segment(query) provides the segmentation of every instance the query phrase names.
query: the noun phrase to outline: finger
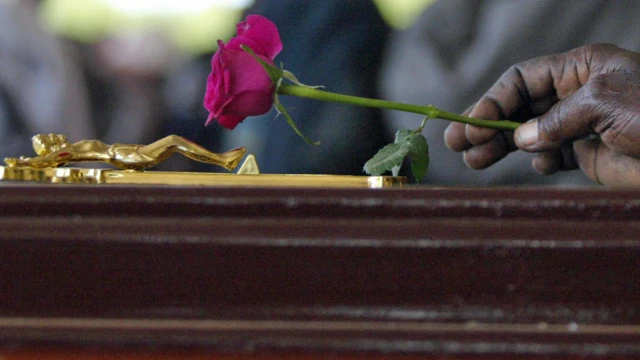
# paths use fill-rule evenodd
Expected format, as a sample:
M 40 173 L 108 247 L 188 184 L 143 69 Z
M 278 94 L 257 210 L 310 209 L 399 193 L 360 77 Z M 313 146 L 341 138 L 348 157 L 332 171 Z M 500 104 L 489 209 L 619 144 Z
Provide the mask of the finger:
M 532 161 L 533 168 L 539 173 L 545 175 L 549 175 L 560 171 L 577 169 L 578 167 L 573 155 L 573 147 L 569 145 L 556 150 L 547 151 L 537 154 Z
M 562 144 L 568 141 L 580 139 L 590 134 L 597 133 L 601 135 L 603 142 L 616 151 L 632 156 L 640 156 L 640 118 L 635 104 L 639 95 L 640 79 L 622 72 L 616 72 L 596 76 L 572 95 L 552 106 L 550 110 L 533 121 L 524 124 L 515 131 L 515 140 L 518 147 L 524 151 L 539 152 L 557 148 Z
M 474 145 L 480 145 L 485 143 L 493 139 L 497 134 L 498 130 L 493 129 L 489 128 L 485 128 L 472 125 L 467 125 L 465 128 L 466 137 L 469 142 Z
M 539 173 L 543 175 L 549 175 L 554 173 L 560 170 L 561 166 L 557 158 L 556 151 L 549 151 L 540 153 L 535 156 L 532 161 L 532 167 Z
M 578 55 L 573 53 L 547 56 L 530 60 L 513 66 L 507 70 L 476 104 L 469 116 L 478 118 L 496 120 L 505 119 L 520 120 L 514 117 L 522 117 L 522 113 L 540 113 L 540 107 L 550 108 L 549 99 L 555 99 L 559 96 L 557 87 L 561 88 L 561 93 L 565 95 L 572 93 L 581 87 L 580 75 L 577 71 L 565 72 L 568 63 L 574 64 Z M 497 134 L 495 130 L 472 126 L 468 126 L 466 133 L 469 142 L 476 145 L 482 144 L 491 140 Z
M 602 101 L 596 100 L 599 91 L 592 89 L 596 86 L 590 83 L 566 99 L 557 103 L 545 114 L 522 125 L 514 131 L 514 137 L 515 143 L 520 149 L 531 152 L 540 152 L 559 148 L 565 142 L 578 139 L 594 133 L 594 126 L 610 115 L 607 109 L 602 106 Z
M 515 113 L 510 115 L 509 118 L 511 121 L 522 122 L 529 120 L 533 117 L 536 117 L 545 113 L 559 100 L 554 96 L 548 96 L 542 99 L 534 101 L 527 106 L 529 107 L 520 109 Z M 467 125 L 466 131 L 466 135 L 469 142 L 475 145 L 478 145 L 486 142 L 496 135 L 497 131 L 492 129 L 479 127 L 471 125 Z M 496 113 L 486 118 L 500 119 L 502 112 L 495 107 L 494 110 Z M 472 115 L 470 110 L 469 114 L 476 117 L 475 112 Z
M 636 159 L 619 153 L 603 144 L 602 142 L 596 139 L 576 142 L 574 147 L 578 158 L 581 169 L 594 181 L 606 186 L 615 188 L 632 187 L 640 187 L 640 162 Z
M 469 148 L 472 144 L 468 140 L 465 133 L 467 125 L 455 122 L 451 122 L 448 126 L 445 131 L 444 135 L 445 145 L 450 149 L 454 151 L 459 152 L 463 151 Z M 462 114 L 462 116 L 469 116 L 469 115 L 475 106 L 475 103 L 465 110 Z
M 599 134 L 603 143 L 615 151 L 636 158 L 640 158 L 640 108 L 637 104 L 640 96 L 640 68 L 637 72 L 618 72 L 595 78 L 593 82 L 593 96 L 599 102 L 600 115 L 593 125 L 594 131 Z
M 566 53 L 541 57 L 517 64 L 508 69 L 478 102 L 472 113 L 474 117 L 490 119 L 508 119 L 516 121 L 518 116 L 526 113 L 539 114 L 557 101 L 561 101 L 572 96 L 593 78 L 599 75 L 614 72 L 634 64 L 634 60 L 627 59 L 629 52 L 611 45 L 600 45 L 587 46 L 575 49 Z M 474 142 L 481 143 L 483 138 L 471 136 Z M 500 116 L 496 117 L 497 112 Z
M 470 167 L 476 169 L 483 169 L 488 167 L 495 163 L 510 153 L 514 149 L 510 149 L 506 137 L 512 134 L 505 135 L 503 132 L 499 132 L 491 141 L 483 144 L 471 147 L 464 152 L 463 157 L 464 162 Z
M 519 110 L 530 104 L 549 97 L 549 95 L 557 93 L 556 85 L 560 87 L 563 93 L 576 90 L 581 86 L 581 82 L 575 79 L 579 77 L 577 72 L 569 72 L 573 76 L 564 75 L 563 69 L 567 68 L 567 63 L 575 63 L 575 54 L 565 54 L 546 56 L 526 61 L 515 65 L 509 68 L 478 102 L 471 115 L 475 117 L 490 119 L 507 119 Z M 557 83 L 558 78 L 564 79 L 561 84 Z
M 450 149 L 454 151 L 459 152 L 463 151 L 469 148 L 472 144 L 466 139 L 465 131 L 466 125 L 461 123 L 453 122 L 449 124 L 444 133 L 444 138 L 446 146 Z
M 504 114 L 498 104 L 493 101 L 491 97 L 483 96 L 468 113 L 469 118 L 470 117 L 492 120 L 497 120 L 504 119 Z M 489 142 L 499 132 L 493 129 L 483 128 L 471 125 L 467 125 L 465 128 L 465 136 L 468 142 L 474 145 L 480 145 Z
M 624 155 L 603 144 L 600 139 L 594 139 L 590 140 L 582 140 L 574 142 L 574 152 L 576 160 L 581 170 L 594 181 L 611 188 L 640 187 L 640 162 L 638 159 Z
M 600 144 L 601 144 L 599 140 L 581 140 L 574 142 L 573 146 L 576 160 L 580 169 L 593 181 L 597 183 L 600 183 L 596 170 L 596 161 Z

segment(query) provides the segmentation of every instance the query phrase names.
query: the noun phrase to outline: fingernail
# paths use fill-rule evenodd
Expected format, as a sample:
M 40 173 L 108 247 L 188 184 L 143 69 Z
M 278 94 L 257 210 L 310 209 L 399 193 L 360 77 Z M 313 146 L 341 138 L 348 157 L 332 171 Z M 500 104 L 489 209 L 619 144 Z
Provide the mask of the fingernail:
M 538 139 L 538 120 L 532 120 L 518 127 L 515 132 L 515 137 L 516 145 L 520 147 L 529 147 L 537 143 Z

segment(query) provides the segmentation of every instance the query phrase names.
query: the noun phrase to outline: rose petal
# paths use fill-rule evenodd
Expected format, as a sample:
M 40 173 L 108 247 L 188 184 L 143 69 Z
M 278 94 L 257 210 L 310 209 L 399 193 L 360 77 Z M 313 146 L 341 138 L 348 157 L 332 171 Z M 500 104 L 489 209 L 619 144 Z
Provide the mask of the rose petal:
M 230 39 L 226 46 L 226 49 L 233 50 L 244 51 L 241 46 L 244 45 L 248 47 L 253 50 L 257 54 L 270 59 L 267 51 L 263 49 L 261 45 L 255 41 L 249 38 L 243 37 L 237 37 Z
M 249 15 L 245 21 L 238 24 L 237 29 L 238 36 L 232 39 L 226 44 L 219 40 L 219 47 L 211 61 L 211 72 L 208 77 L 204 102 L 204 106 L 210 112 L 205 125 L 209 125 L 215 120 L 223 126 L 229 129 L 233 129 L 248 116 L 259 115 L 268 112 L 272 105 L 275 87 L 268 74 L 260 63 L 250 54 L 241 48 L 242 44 L 252 49 L 256 56 L 273 66 L 273 59 L 282 49 L 281 39 L 275 24 L 260 15 Z
M 269 111 L 273 103 L 273 99 L 272 95 L 267 94 L 255 91 L 247 91 L 235 95 L 232 101 L 227 104 L 224 109 L 224 114 L 231 116 L 254 116 L 263 114 Z
M 238 37 L 245 37 L 252 40 L 260 46 L 263 51 L 263 55 L 272 60 L 282 51 L 283 45 L 277 28 L 275 24 L 263 16 L 253 14 L 247 17 L 245 21 L 237 24 L 236 29 Z
M 226 115 L 219 117 L 217 120 L 219 124 L 226 128 L 231 130 L 235 128 L 239 123 L 243 121 L 246 117 L 238 116 L 231 116 Z
M 214 77 L 214 72 L 210 73 L 207 79 L 206 90 L 204 100 L 204 106 L 208 111 L 212 111 L 213 106 L 213 102 L 216 96 L 217 96 L 216 85 L 216 80 Z
M 273 102 L 273 96 L 275 89 L 274 84 L 262 66 L 255 59 L 252 55 L 243 51 L 227 50 L 221 54 L 221 57 L 228 66 L 223 71 L 222 82 L 216 96 L 213 100 L 211 110 L 216 118 L 226 115 L 242 116 L 259 115 L 267 112 L 270 108 Z M 268 61 L 268 59 L 262 59 Z
M 261 64 L 257 62 L 255 58 L 250 54 L 245 51 L 226 51 L 223 55 L 228 64 L 228 69 L 230 72 L 230 81 L 233 87 L 229 92 L 236 94 L 249 90 L 263 90 L 273 88 L 273 83 L 269 76 Z M 270 60 L 257 55 L 260 58 L 268 63 L 273 64 Z

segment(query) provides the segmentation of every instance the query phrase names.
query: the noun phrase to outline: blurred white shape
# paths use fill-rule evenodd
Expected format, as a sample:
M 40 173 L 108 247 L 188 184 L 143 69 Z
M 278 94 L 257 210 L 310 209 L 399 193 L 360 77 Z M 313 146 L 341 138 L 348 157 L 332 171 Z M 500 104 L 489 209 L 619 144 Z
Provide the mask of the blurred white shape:
M 130 0 L 101 0 L 101 1 L 118 10 L 130 14 L 165 14 L 174 15 L 194 13 L 206 10 L 214 6 L 242 9 L 248 7 L 254 0 L 138 0 L 134 1 Z

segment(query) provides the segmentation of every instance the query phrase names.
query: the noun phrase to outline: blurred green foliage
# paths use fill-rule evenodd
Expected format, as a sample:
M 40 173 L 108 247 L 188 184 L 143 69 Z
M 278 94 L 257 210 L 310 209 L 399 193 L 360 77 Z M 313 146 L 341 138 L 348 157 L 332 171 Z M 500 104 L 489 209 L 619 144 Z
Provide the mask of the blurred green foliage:
M 122 32 L 148 30 L 159 31 L 169 38 L 178 48 L 191 53 L 202 53 L 214 51 L 217 45 L 212 39 L 225 38 L 231 36 L 235 24 L 241 18 L 243 9 L 221 6 L 212 6 L 201 12 L 167 13 L 156 12 L 142 13 L 128 13 L 99 0 L 43 0 L 40 15 L 45 26 L 55 33 L 78 41 L 91 42 Z
M 426 7 L 436 0 L 374 0 L 383 18 L 393 27 L 397 29 L 404 29 L 409 27 Z
M 234 25 L 242 15 L 243 9 L 221 3 L 208 7 L 205 11 L 175 13 L 149 12 L 130 13 L 117 8 L 102 0 L 43 0 L 40 15 L 45 26 L 55 33 L 78 41 L 91 42 L 122 32 L 154 29 L 164 34 L 181 50 L 191 53 L 205 53 L 214 51 L 217 45 L 212 39 L 229 38 L 234 30 Z M 422 10 L 435 0 L 374 0 L 383 17 L 394 28 L 402 29 L 408 27 Z

